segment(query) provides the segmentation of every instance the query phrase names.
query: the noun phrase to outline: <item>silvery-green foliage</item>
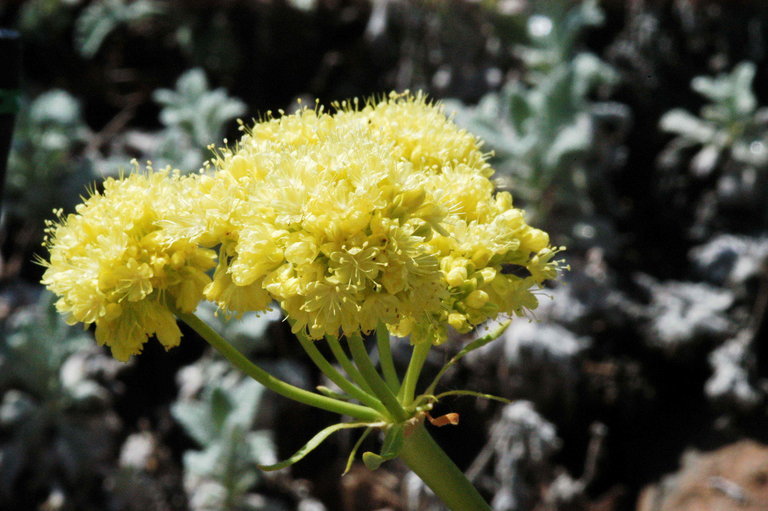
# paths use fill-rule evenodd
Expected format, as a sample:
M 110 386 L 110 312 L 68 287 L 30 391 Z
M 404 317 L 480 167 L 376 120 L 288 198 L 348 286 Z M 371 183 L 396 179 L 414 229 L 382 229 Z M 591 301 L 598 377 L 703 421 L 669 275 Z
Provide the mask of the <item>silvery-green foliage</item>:
M 722 234 L 711 239 L 706 243 L 692 249 L 688 256 L 694 268 L 706 281 L 727 289 L 734 297 L 737 306 L 731 316 L 749 319 L 749 324 L 710 353 L 709 358 L 712 374 L 705 386 L 705 393 L 710 400 L 724 407 L 745 411 L 754 410 L 764 400 L 764 392 L 756 380 L 755 339 L 761 316 L 754 313 L 755 302 L 760 303 L 760 285 L 756 288 L 754 284 L 762 279 L 768 259 L 768 239 L 764 236 L 756 237 Z
M 12 315 L 4 326 L 4 344 L 0 346 L 1 360 L 0 385 L 17 385 L 36 396 L 56 396 L 75 390 L 76 386 L 68 386 L 66 381 L 60 380 L 60 371 L 64 371 L 62 366 L 69 356 L 89 346 L 92 342 L 86 331 L 68 326 L 61 320 L 52 303 L 52 296 L 45 292 L 39 306 L 23 308 Z M 83 382 L 75 380 L 73 384 L 77 385 Z
M 199 446 L 201 450 L 191 450 L 184 454 L 184 482 L 192 509 L 201 511 L 208 510 L 255 510 L 278 509 L 274 505 L 255 498 L 251 491 L 261 476 L 256 463 L 268 464 L 276 462 L 276 456 L 270 433 L 264 430 L 254 432 L 253 427 L 264 389 L 260 384 L 240 374 L 223 361 L 206 358 L 199 362 L 182 370 L 178 376 L 182 390 L 180 398 L 172 407 L 173 416 Z M 254 504 L 262 501 L 263 506 Z
M 524 61 L 528 69 L 546 74 L 573 56 L 573 50 L 584 30 L 588 28 L 602 25 L 604 21 L 604 15 L 598 4 L 598 0 L 588 0 L 576 3 L 561 1 L 538 2 L 534 8 L 534 12 L 527 20 L 528 43 L 517 47 L 516 52 Z
M 715 285 L 727 287 L 733 290 L 736 295 L 742 297 L 747 295 L 746 285 L 749 281 L 760 277 L 766 260 L 768 260 L 768 237 L 764 236 L 754 237 L 725 234 L 711 238 L 707 243 L 694 247 L 689 253 L 689 258 L 697 273 L 705 280 Z
M 635 277 L 637 283 L 650 293 L 650 302 L 643 314 L 647 320 L 642 324 L 648 345 L 660 348 L 670 355 L 679 354 L 681 349 L 703 343 L 713 343 L 723 340 L 735 332 L 736 326 L 727 313 L 735 300 L 732 292 L 703 283 L 668 281 L 660 282 L 649 275 L 640 274 Z
M 555 323 L 549 322 L 526 322 L 520 321 L 512 323 L 503 336 L 503 352 L 506 370 L 524 395 L 535 396 L 537 402 L 545 402 L 555 399 L 565 407 L 573 407 L 577 399 L 574 393 L 580 377 L 581 361 L 584 353 L 591 346 L 591 339 L 577 336 L 569 330 Z
M 155 168 L 170 166 L 188 172 L 199 169 L 209 155 L 209 146 L 221 143 L 226 127 L 237 117 L 245 113 L 245 103 L 228 95 L 225 89 L 219 88 L 211 90 L 204 71 L 198 67 L 187 71 L 178 78 L 175 89 L 156 89 L 152 98 L 162 107 L 159 117 L 164 129 L 156 132 L 128 131 L 115 141 L 108 157 L 98 160 L 98 168 L 103 175 L 117 175 L 131 167 L 129 153 L 142 155 L 137 159 L 152 161 Z
M 38 225 L 42 224 L 42 219 L 50 217 L 50 204 L 57 204 L 65 207 L 77 200 L 84 187 L 93 177 L 91 162 L 85 158 L 78 158 L 78 152 L 88 136 L 89 131 L 82 117 L 79 101 L 63 90 L 51 90 L 40 95 L 31 101 L 24 101 L 18 116 L 9 156 L 4 206 L 15 216 L 22 217 Z
M 190 135 L 198 145 L 207 145 L 220 139 L 222 127 L 224 123 L 244 113 L 244 106 L 242 102 L 228 97 L 225 90 L 221 88 L 210 90 L 208 81 L 203 70 L 197 68 L 185 72 L 177 80 L 175 90 L 165 89 L 157 89 L 153 94 L 154 100 L 163 106 L 160 116 L 160 120 L 166 127 L 181 129 Z
M 597 88 L 614 84 L 618 76 L 610 66 L 591 53 L 575 53 L 575 44 L 578 34 L 584 27 L 600 23 L 602 15 L 595 2 L 585 2 L 569 8 L 570 3 L 557 1 L 538 4 L 528 23 L 530 45 L 520 46 L 516 49 L 527 66 L 526 80 L 513 80 L 504 85 L 500 91 L 486 94 L 475 107 L 466 107 L 455 101 L 446 102 L 448 109 L 456 112 L 456 122 L 485 140 L 487 148 L 494 151 L 493 163 L 500 185 L 515 190 L 515 197 L 521 199 L 530 215 L 542 220 L 556 203 L 583 214 L 591 212 L 592 206 L 587 191 L 602 174 L 589 171 L 583 162 L 594 146 L 598 119 L 596 105 L 588 96 Z M 600 121 L 615 121 L 621 125 L 627 124 L 629 115 L 625 107 L 617 105 L 611 109 L 601 108 Z
M 460 112 L 456 120 L 485 140 L 495 154 L 495 168 L 502 174 L 511 178 L 517 195 L 533 205 L 580 155 L 588 151 L 593 137 L 591 116 L 586 96 L 595 84 L 603 82 L 613 76 L 606 65 L 590 54 L 581 54 L 570 63 L 555 69 L 538 85 L 528 86 L 518 81 L 509 82 L 500 92 L 486 95 L 473 110 Z M 574 175 L 567 185 L 579 186 Z
M 488 442 L 467 470 L 467 475 L 471 480 L 477 477 L 486 465 L 493 464 L 493 479 L 484 482 L 492 488 L 495 494 L 491 504 L 494 511 L 509 511 L 527 508 L 535 497 L 533 487 L 527 478 L 539 468 L 546 466 L 551 456 L 559 450 L 562 444 L 554 425 L 538 414 L 532 402 L 522 400 L 507 405 L 503 408 L 499 418 L 490 429 Z
M 19 309 L 2 324 L 0 332 L 4 341 L 0 346 L 0 432 L 0 502 L 12 502 L 14 486 L 22 473 L 31 474 L 32 479 L 24 482 L 26 488 L 49 492 L 56 487 L 70 488 L 97 475 L 93 467 L 110 459 L 118 422 L 110 408 L 111 400 L 110 393 L 99 382 L 101 376 L 115 375 L 116 363 L 95 350 L 88 332 L 65 324 L 53 305 L 53 296 L 44 292 L 38 304 Z
M 98 0 L 90 3 L 80 14 L 75 23 L 75 46 L 82 56 L 89 58 L 95 55 L 108 35 L 120 26 L 138 22 L 163 12 L 163 5 L 159 2 L 152 0 Z
M 662 154 L 662 163 L 676 163 L 684 149 L 699 148 L 690 163 L 691 171 L 698 175 L 706 175 L 729 160 L 745 166 L 761 169 L 768 165 L 768 108 L 759 108 L 752 87 L 756 66 L 750 62 L 742 62 L 730 72 L 713 77 L 698 76 L 692 81 L 691 88 L 709 101 L 700 111 L 698 116 L 682 109 L 672 109 L 661 118 L 660 125 L 662 130 L 676 135 Z
M 763 400 L 764 396 L 754 385 L 755 360 L 753 352 L 752 340 L 755 332 L 745 329 L 709 354 L 709 362 L 713 370 L 713 374 L 705 384 L 705 393 L 710 400 L 744 410 L 754 409 Z
M 167 89 L 158 89 L 153 94 L 154 100 L 161 105 L 160 120 L 165 128 L 160 135 L 160 140 L 154 159 L 161 166 L 166 163 L 187 170 L 199 168 L 205 158 L 205 148 L 214 143 L 220 143 L 225 131 L 225 126 L 233 119 L 245 113 L 245 105 L 240 100 L 230 97 L 224 88 L 210 90 L 208 81 L 203 70 L 196 68 L 187 71 L 178 78 L 175 90 Z

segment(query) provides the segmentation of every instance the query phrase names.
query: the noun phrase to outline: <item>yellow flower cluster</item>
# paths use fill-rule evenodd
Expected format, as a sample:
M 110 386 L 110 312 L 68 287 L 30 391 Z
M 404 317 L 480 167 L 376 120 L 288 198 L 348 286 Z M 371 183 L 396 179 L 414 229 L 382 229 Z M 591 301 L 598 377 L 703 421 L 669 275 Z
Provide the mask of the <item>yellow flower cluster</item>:
M 187 207 L 185 197 L 190 178 L 182 178 L 167 171 L 154 173 L 150 170 L 146 173 L 136 173 L 122 180 L 105 180 L 103 193 L 95 193 L 76 209 L 76 213 L 48 224 L 46 244 L 50 252 L 50 261 L 42 263 L 47 267 L 41 282 L 58 296 L 57 309 L 66 315 L 70 323 L 96 324 L 96 339 L 101 344 L 110 346 L 116 359 L 125 360 L 139 352 L 149 336 L 154 335 L 167 348 L 179 345 L 181 333 L 167 303 L 185 312 L 192 312 L 203 297 L 203 290 L 210 280 L 206 272 L 215 265 L 215 252 L 202 248 L 184 239 L 168 242 L 159 236 L 161 222 Z
M 61 297 L 58 306 L 76 321 L 96 322 L 100 341 L 111 343 L 118 359 L 138 350 L 145 336 L 155 332 L 166 346 L 179 342 L 170 314 L 161 304 L 164 295 L 175 299 L 175 306 L 188 312 L 203 295 L 228 313 L 264 310 L 277 300 L 297 331 L 303 330 L 312 338 L 372 331 L 381 321 L 396 335 L 410 335 L 412 342 L 442 342 L 448 325 L 463 332 L 498 314 L 520 314 L 537 306 L 534 289 L 559 272 L 547 234 L 527 225 L 508 193 L 496 193 L 489 178 L 492 173 L 478 139 L 458 127 L 422 95 L 394 95 L 364 105 L 341 103 L 333 115 L 319 108 L 266 119 L 247 129 L 236 147 L 222 149 L 212 163 L 214 171 L 187 178 L 161 173 L 134 175 L 122 181 L 108 181 L 103 195 L 94 195 L 78 211 L 52 230 L 51 260 L 43 282 Z M 216 264 L 210 283 L 204 272 Z

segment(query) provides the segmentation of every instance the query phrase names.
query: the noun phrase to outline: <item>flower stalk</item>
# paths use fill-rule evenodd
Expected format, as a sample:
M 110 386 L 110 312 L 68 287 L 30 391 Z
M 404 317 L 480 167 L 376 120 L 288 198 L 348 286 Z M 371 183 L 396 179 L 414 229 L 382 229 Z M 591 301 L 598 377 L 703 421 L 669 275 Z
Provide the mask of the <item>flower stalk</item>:
M 365 453 L 364 459 L 370 468 L 376 468 L 384 461 L 398 457 L 425 482 L 452 511 L 482 511 L 490 508 L 476 489 L 427 432 L 423 422 L 425 414 L 421 407 L 407 411 L 407 407 L 415 402 L 430 402 L 430 396 L 420 396 L 414 399 L 412 394 L 429 350 L 429 345 L 416 345 L 403 384 L 394 390 L 389 386 L 398 377 L 393 364 L 385 369 L 388 364 L 381 356 L 382 340 L 381 328 L 377 332 L 377 342 L 380 352 L 381 373 L 390 372 L 390 382 L 383 378 L 371 360 L 360 336 L 349 338 L 348 342 L 360 377 L 376 392 L 375 398 L 347 379 L 324 358 L 312 341 L 298 336 L 300 342 L 316 366 L 344 391 L 362 403 L 358 405 L 301 389 L 276 378 L 250 361 L 207 324 L 194 315 L 176 311 L 177 316 L 241 371 L 278 394 L 314 407 L 352 417 L 362 422 L 354 423 L 341 423 L 327 428 L 316 435 L 301 449 L 287 460 L 262 469 L 273 470 L 287 467 L 299 460 L 334 432 L 344 429 L 366 427 L 365 436 L 374 427 L 388 432 L 381 454 Z M 338 340 L 334 338 L 328 343 L 344 353 Z M 384 357 L 390 358 L 392 353 L 387 350 Z M 362 442 L 358 441 L 353 454 Z
M 290 399 L 318 408 L 343 415 L 347 415 L 362 421 L 377 422 L 381 420 L 380 414 L 371 408 L 331 398 L 299 388 L 280 380 L 251 362 L 225 339 L 206 323 L 193 314 L 177 312 L 177 316 L 197 333 L 236 367 L 247 375 L 271 390 Z
M 387 409 L 394 423 L 395 422 L 404 422 L 410 418 L 407 414 L 398 400 L 387 384 L 377 371 L 370 358 L 360 335 L 352 335 L 347 338 L 355 363 L 364 378 Z
M 399 458 L 430 487 L 435 494 L 453 511 L 490 511 L 491 508 L 463 473 L 453 462 L 428 433 L 423 423 L 417 426 L 407 435 Z
M 358 369 L 354 365 L 347 355 L 340 343 L 338 337 L 334 336 L 324 336 L 329 345 L 334 356 L 339 364 L 355 383 L 369 394 L 374 394 L 372 389 Z
M 390 339 L 390 334 L 386 327 L 383 323 L 379 323 L 376 330 L 377 345 L 380 363 L 385 380 L 393 393 L 398 393 L 400 386 L 400 382 L 395 368 L 391 350 Z
M 377 398 L 360 388 L 352 382 L 347 379 L 326 360 L 311 340 L 302 334 L 298 333 L 297 338 L 307 354 L 315 365 L 333 382 L 343 391 L 348 393 L 352 397 L 383 415 L 387 415 L 387 410 Z
M 411 404 L 414 400 L 415 390 L 422 369 L 426 361 L 431 345 L 428 343 L 420 343 L 413 346 L 412 355 L 401 387 L 399 391 L 398 396 L 401 402 L 407 405 Z

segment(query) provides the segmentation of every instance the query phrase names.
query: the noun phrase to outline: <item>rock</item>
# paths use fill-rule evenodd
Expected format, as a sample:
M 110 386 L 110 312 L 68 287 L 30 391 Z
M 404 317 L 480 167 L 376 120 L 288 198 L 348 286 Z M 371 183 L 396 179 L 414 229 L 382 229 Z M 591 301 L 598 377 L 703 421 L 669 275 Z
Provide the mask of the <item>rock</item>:
M 636 511 L 768 511 L 768 446 L 749 440 L 744 440 L 726 446 L 710 453 L 688 453 L 684 456 L 682 468 L 675 474 L 667 477 L 658 484 L 644 488 L 640 496 Z

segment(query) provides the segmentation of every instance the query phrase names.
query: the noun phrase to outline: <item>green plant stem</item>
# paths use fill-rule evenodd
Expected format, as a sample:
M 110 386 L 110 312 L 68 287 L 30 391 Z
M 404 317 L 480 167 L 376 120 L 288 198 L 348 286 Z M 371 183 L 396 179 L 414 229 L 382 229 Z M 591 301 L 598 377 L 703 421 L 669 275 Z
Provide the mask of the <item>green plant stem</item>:
M 360 372 L 353 364 L 348 357 L 336 336 L 325 336 L 326 339 L 337 361 L 352 380 L 365 391 L 370 394 L 374 394 L 372 389 Z
M 424 364 L 432 345 L 428 342 L 422 342 L 414 345 L 411 358 L 398 396 L 400 402 L 406 407 L 413 402 L 415 394 L 415 389 Z
M 300 332 L 297 334 L 297 338 L 307 354 L 316 366 L 332 381 L 342 390 L 365 405 L 378 411 L 383 414 L 387 414 L 386 409 L 378 399 L 362 390 L 357 386 L 348 380 L 326 360 L 317 348 L 312 340 Z
M 402 422 L 408 419 L 409 417 L 387 384 L 379 374 L 369 357 L 361 336 L 359 334 L 347 336 L 347 341 L 355 363 L 362 375 L 371 387 L 376 395 L 388 410 L 392 419 L 396 422 Z
M 362 421 L 375 422 L 381 421 L 382 417 L 378 412 L 368 407 L 334 399 L 293 386 L 273 376 L 251 362 L 206 323 L 193 314 L 177 312 L 176 316 L 192 328 L 236 367 L 255 380 L 271 390 L 290 399 L 325 410 L 353 417 Z
M 491 507 L 484 500 L 476 489 L 428 433 L 422 423 L 417 426 L 405 436 L 404 444 L 399 456 L 407 466 L 423 480 L 446 505 L 452 511 L 490 511 Z
M 390 339 L 390 335 L 387 327 L 380 322 L 376 330 L 377 345 L 382 372 L 386 381 L 393 393 L 398 393 L 400 388 L 400 382 L 395 368 L 391 350 Z

